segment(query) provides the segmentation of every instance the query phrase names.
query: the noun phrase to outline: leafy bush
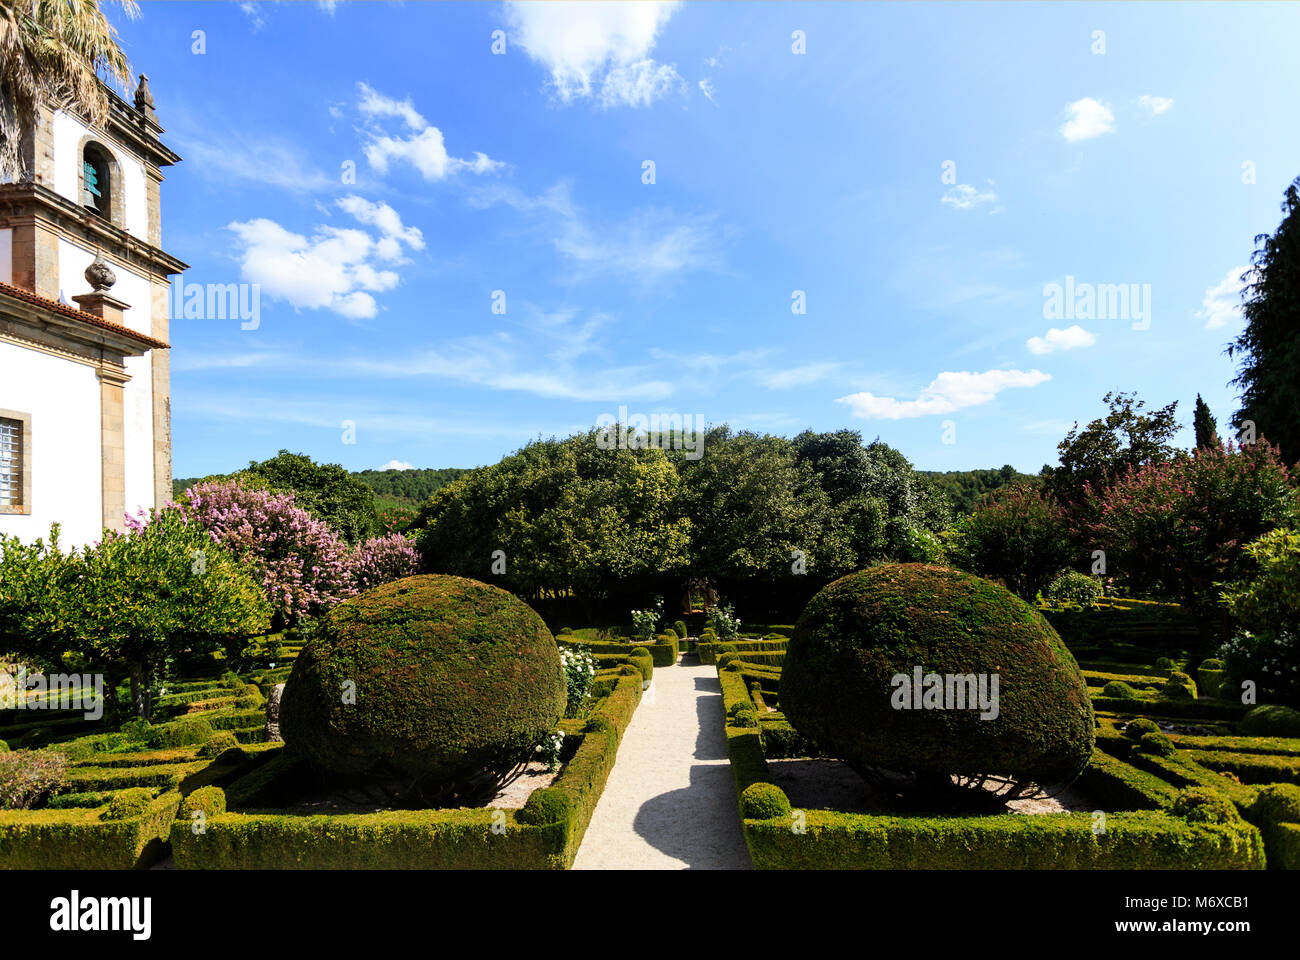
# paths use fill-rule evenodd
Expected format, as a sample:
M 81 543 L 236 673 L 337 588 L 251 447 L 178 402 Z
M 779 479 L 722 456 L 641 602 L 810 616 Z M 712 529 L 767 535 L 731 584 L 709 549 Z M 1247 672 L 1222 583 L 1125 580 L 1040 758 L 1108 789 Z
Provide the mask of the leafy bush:
M 950 775 L 1002 774 L 1024 781 L 1052 783 L 1072 780 L 1085 767 L 1094 746 L 1094 715 L 1084 679 L 1069 651 L 1042 617 L 1003 587 L 961 571 L 922 565 L 882 565 L 839 579 L 818 593 L 803 612 L 788 646 L 781 682 L 781 708 L 797 731 L 830 753 L 858 767 L 910 771 L 932 780 Z M 899 709 L 912 703 L 895 679 L 901 676 L 910 682 L 918 665 L 926 674 L 981 675 L 1000 679 L 997 722 L 982 720 L 977 709 Z
M 718 640 L 727 641 L 735 639 L 739 634 L 741 621 L 735 617 L 733 609 L 730 603 L 713 607 L 709 612 L 706 621 L 707 625 L 706 629 L 710 629 Z
M 1263 441 L 1240 448 L 1205 447 L 1192 454 L 1179 453 L 1166 462 L 1149 464 L 1127 473 L 1103 493 L 1090 493 L 1089 506 L 1096 517 L 1085 534 L 1095 543 L 1105 546 L 1110 566 L 1122 572 L 1127 585 L 1154 597 L 1176 600 L 1188 607 L 1206 631 L 1226 640 L 1229 626 L 1220 605 L 1221 583 L 1241 581 L 1254 562 L 1243 546 L 1276 527 L 1296 522 L 1298 500 L 1288 470 L 1275 449 Z
M 688 635 L 687 628 L 685 622 L 681 620 L 676 620 L 673 624 L 673 629 L 679 638 L 686 638 Z
M 0 809 L 27 809 L 33 807 L 65 783 L 69 760 L 64 754 L 52 750 L 19 750 L 0 754 Z
M 1247 545 L 1244 551 L 1257 565 L 1250 579 L 1229 585 L 1223 592 L 1224 602 L 1240 627 L 1222 651 L 1227 674 L 1238 684 L 1245 679 L 1253 679 L 1264 693 L 1283 702 L 1300 706 L 1300 592 L 1300 533 L 1293 529 L 1278 528 Z
M 984 577 L 1004 581 L 1007 587 L 1023 599 L 1032 600 L 1047 587 L 1054 573 L 1070 562 L 1072 552 L 1064 513 L 1055 501 L 1035 487 L 1017 484 L 998 489 L 981 500 L 972 514 L 954 525 L 953 547 L 961 566 Z
M 385 765 L 431 787 L 452 786 L 487 769 L 498 772 L 532 756 L 535 745 L 555 729 L 567 703 L 567 686 L 558 648 L 544 622 L 530 607 L 500 588 L 458 577 L 425 575 L 389 583 L 339 605 L 325 617 L 316 636 L 300 652 L 282 696 L 280 720 L 283 739 L 320 769 L 337 774 L 357 774 Z
M 1102 585 L 1097 578 L 1075 571 L 1069 571 L 1056 578 L 1048 587 L 1047 596 L 1052 600 L 1073 602 L 1085 607 L 1094 606 L 1103 595 Z
M 1283 705 L 1267 704 L 1254 707 L 1240 721 L 1238 731 L 1242 736 L 1300 737 L 1300 711 Z
M 631 615 L 633 631 L 632 636 L 637 639 L 647 642 L 652 642 L 655 636 L 655 631 L 659 617 L 659 611 L 652 609 L 631 610 Z
M 560 648 L 560 657 L 565 678 L 567 698 L 564 716 L 569 717 L 577 717 L 586 700 L 591 683 L 596 671 L 595 658 L 587 651 L 568 648 Z
M 749 786 L 742 792 L 740 800 L 743 818 L 757 820 L 788 819 L 791 813 L 791 804 L 783 790 L 774 784 L 766 782 L 757 782 Z
M 350 473 L 338 464 L 317 464 L 310 457 L 281 450 L 275 457 L 261 462 L 251 462 L 248 468 L 236 474 L 234 479 L 249 487 L 264 488 L 274 492 L 293 494 L 298 505 L 308 511 L 312 517 L 327 524 L 351 543 L 359 543 L 379 529 L 373 489 L 364 480 Z

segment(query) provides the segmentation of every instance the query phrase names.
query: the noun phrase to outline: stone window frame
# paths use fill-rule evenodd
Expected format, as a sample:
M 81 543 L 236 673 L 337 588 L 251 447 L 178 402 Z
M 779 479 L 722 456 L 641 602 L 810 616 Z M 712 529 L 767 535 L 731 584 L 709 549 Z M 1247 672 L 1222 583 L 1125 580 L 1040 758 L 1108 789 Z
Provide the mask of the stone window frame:
M 106 216 L 97 210 L 92 211 L 118 227 L 125 227 L 124 202 L 124 181 L 121 164 L 113 147 L 96 135 L 88 134 L 80 139 L 77 146 L 77 203 L 84 209 L 93 210 L 82 202 L 85 195 L 85 156 L 87 147 L 93 146 L 107 157 L 108 172 L 109 216 Z
M 4 504 L 0 504 L 0 516 L 30 515 L 32 511 L 32 416 L 28 413 L 0 408 L 0 418 L 19 422 L 21 426 L 21 468 L 22 482 L 21 502 L 18 506 Z

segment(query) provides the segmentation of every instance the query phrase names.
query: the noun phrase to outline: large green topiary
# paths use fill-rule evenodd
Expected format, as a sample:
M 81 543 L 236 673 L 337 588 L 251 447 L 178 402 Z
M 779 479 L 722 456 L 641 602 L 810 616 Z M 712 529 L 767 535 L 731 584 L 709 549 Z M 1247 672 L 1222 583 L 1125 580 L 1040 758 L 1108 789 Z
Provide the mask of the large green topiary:
M 525 603 L 498 587 L 454 576 L 417 576 L 391 582 L 338 605 L 326 616 L 315 638 L 302 649 L 282 695 L 280 729 L 287 746 L 303 752 L 316 767 L 340 775 L 388 769 L 418 781 L 427 788 L 450 788 L 486 770 L 499 772 L 530 756 L 534 746 L 555 729 L 566 705 L 566 687 L 557 644 L 539 616 Z
M 1280 704 L 1265 704 L 1254 707 L 1243 717 L 1238 726 L 1238 734 L 1248 736 L 1300 737 L 1300 711 Z
M 879 565 L 832 582 L 808 603 L 790 640 L 781 681 L 781 708 L 797 731 L 863 772 L 883 770 L 912 773 L 933 783 L 946 782 L 947 776 L 975 777 L 989 773 L 1021 784 L 1072 781 L 1093 754 L 1095 719 L 1084 679 L 1072 655 L 1041 615 L 1002 586 L 963 572 L 929 564 Z M 916 666 L 925 674 L 998 675 L 998 712 L 995 719 L 981 719 L 980 709 L 896 709 L 895 676 L 913 677 Z

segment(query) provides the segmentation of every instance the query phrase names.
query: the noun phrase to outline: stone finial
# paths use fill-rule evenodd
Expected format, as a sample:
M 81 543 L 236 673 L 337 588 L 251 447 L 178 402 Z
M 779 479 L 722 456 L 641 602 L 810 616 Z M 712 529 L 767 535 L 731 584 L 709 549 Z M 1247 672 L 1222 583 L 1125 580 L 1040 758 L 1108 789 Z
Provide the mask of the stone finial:
M 102 259 L 102 253 L 97 252 L 95 260 L 84 270 L 84 277 L 91 284 L 92 290 L 96 293 L 105 293 L 115 284 L 117 279 L 109 264 Z
M 141 111 L 148 119 L 155 119 L 154 104 L 152 93 L 149 87 L 147 75 L 140 73 L 134 99 L 134 104 L 137 110 Z

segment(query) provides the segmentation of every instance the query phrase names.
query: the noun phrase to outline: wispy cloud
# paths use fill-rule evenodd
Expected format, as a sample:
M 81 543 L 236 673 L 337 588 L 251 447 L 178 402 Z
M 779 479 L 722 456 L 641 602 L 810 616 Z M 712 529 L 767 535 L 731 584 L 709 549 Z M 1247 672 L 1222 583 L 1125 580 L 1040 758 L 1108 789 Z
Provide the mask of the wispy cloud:
M 1250 266 L 1238 266 L 1229 270 L 1223 280 L 1216 285 L 1206 289 L 1201 309 L 1195 316 L 1205 319 L 1205 329 L 1217 329 L 1240 321 L 1242 316 L 1241 309 L 1242 293 L 1245 286 L 1252 282 L 1254 268 Z
M 913 400 L 903 400 L 862 392 L 838 398 L 836 402 L 848 405 L 855 416 L 867 419 L 907 419 L 950 412 L 990 402 L 1004 389 L 1033 387 L 1051 379 L 1050 375 L 1037 370 L 1023 371 L 1008 369 L 982 372 L 942 372 Z
M 1160 115 L 1171 109 L 1174 103 L 1173 99 L 1164 97 L 1148 95 L 1141 95 L 1137 101 L 1138 105 L 1152 117 Z
M 949 188 L 941 198 L 941 203 L 948 205 L 960 210 L 967 210 L 987 204 L 996 204 L 998 197 L 992 189 L 982 191 L 969 184 L 958 184 Z

